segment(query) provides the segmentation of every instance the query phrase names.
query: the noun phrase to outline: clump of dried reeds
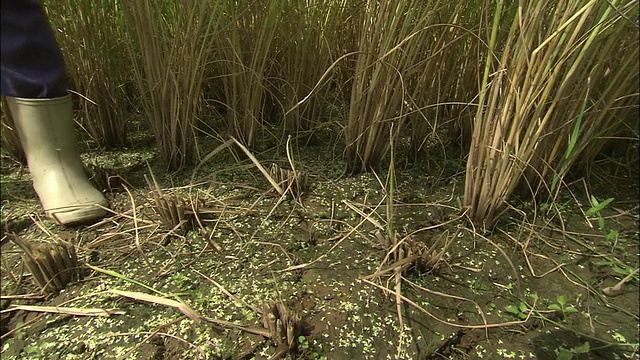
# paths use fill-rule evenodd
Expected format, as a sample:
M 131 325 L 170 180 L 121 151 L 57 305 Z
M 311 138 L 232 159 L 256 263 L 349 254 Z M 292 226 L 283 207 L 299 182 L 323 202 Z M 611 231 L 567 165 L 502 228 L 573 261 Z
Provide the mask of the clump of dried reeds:
M 287 193 L 294 199 L 299 197 L 303 194 L 307 187 L 307 176 L 305 172 L 296 171 L 295 169 L 290 169 L 282 168 L 275 163 L 270 166 L 269 172 L 274 181 Z
M 277 358 L 287 353 L 295 350 L 298 343 L 298 338 L 302 333 L 303 329 L 302 322 L 302 317 L 296 312 L 290 309 L 281 301 L 266 303 L 262 306 L 261 313 L 261 319 L 263 327 L 269 331 L 269 337 L 277 347 L 276 354 L 280 354 Z
M 198 212 L 199 205 L 197 201 L 192 201 L 190 197 L 175 192 L 167 193 L 163 192 L 152 173 L 151 180 L 146 175 L 145 178 L 148 184 L 154 205 L 153 208 L 159 216 L 161 221 L 167 230 L 174 232 L 177 234 L 184 235 L 193 228 Z
M 283 12 L 277 31 L 274 49 L 274 68 L 273 93 L 277 95 L 281 106 L 285 109 L 293 109 L 286 112 L 284 118 L 286 131 L 296 135 L 313 129 L 325 111 L 329 95 L 333 89 L 329 86 L 333 79 L 332 72 L 327 77 L 325 73 L 339 56 L 344 55 L 343 41 L 352 35 L 339 26 L 350 13 L 351 8 L 346 4 L 332 0 L 314 0 L 303 2 L 295 0 L 284 1 Z M 296 105 L 304 99 L 303 103 Z
M 122 187 L 123 183 L 126 182 L 120 175 L 114 175 L 112 171 L 101 166 L 92 164 L 87 164 L 84 169 L 87 176 L 89 180 L 94 186 L 98 190 L 102 192 L 113 192 L 117 189 Z
M 250 2 L 225 2 L 223 8 L 224 15 L 217 24 L 221 32 L 215 37 L 211 48 L 215 50 L 217 72 L 222 84 L 224 96 L 223 102 L 226 108 L 229 130 L 232 136 L 248 147 L 254 146 L 258 129 L 263 122 L 263 110 L 267 80 L 273 60 L 272 53 L 284 2 L 276 1 L 257 0 Z
M 6 150 L 11 157 L 23 164 L 26 164 L 26 156 L 23 149 L 10 112 L 9 107 L 4 97 L 2 97 L 2 105 L 0 137 L 2 149 Z
M 461 122 L 470 111 L 472 102 L 477 93 L 478 66 L 475 65 L 479 43 L 477 33 L 478 29 L 477 19 L 470 16 L 474 10 L 472 1 L 442 2 L 437 9 L 438 22 L 428 28 L 429 36 L 425 38 L 423 56 L 419 57 L 411 69 L 419 74 L 409 79 L 410 96 L 406 98 L 411 129 L 411 154 L 416 157 L 427 148 L 429 138 L 437 138 L 442 132 L 443 125 L 461 128 Z
M 32 276 L 36 283 L 44 293 L 49 294 L 57 292 L 65 288 L 68 283 L 79 280 L 82 273 L 82 268 L 79 264 L 75 246 L 69 242 L 57 240 L 57 241 L 33 243 L 16 235 L 11 235 L 10 239 L 24 251 L 24 261 Z
M 139 93 L 142 107 L 154 133 L 161 156 L 170 169 L 178 169 L 196 161 L 196 125 L 202 117 L 202 87 L 207 66 L 211 60 L 212 48 L 211 43 L 221 11 L 220 2 L 204 0 L 181 2 L 160 2 L 145 0 L 127 3 L 128 24 L 133 30 L 133 41 L 129 43 L 128 51 L 132 58 L 134 77 Z
M 493 223 L 518 185 L 527 186 L 533 195 L 554 194 L 563 177 L 595 137 L 605 134 L 619 123 L 621 114 L 629 110 L 629 100 L 637 101 L 638 47 L 632 44 L 626 32 L 635 27 L 628 19 L 638 17 L 638 3 L 629 1 L 600 2 L 592 1 L 554 1 L 546 0 L 522 4 L 516 8 L 503 9 L 501 1 L 495 9 L 488 54 L 486 59 L 468 161 L 464 204 L 470 207 L 472 218 L 476 223 L 487 226 Z
M 129 58 L 125 56 L 128 38 L 124 21 L 123 2 L 107 0 L 92 1 L 88 0 L 71 0 L 67 1 L 56 1 L 55 5 L 46 7 L 52 22 L 57 29 L 56 35 L 64 56 L 73 91 L 77 96 L 77 106 L 80 112 L 79 122 L 97 144 L 105 148 L 114 148 L 128 144 L 126 124 L 129 115 L 128 84 L 131 80 L 131 68 Z
M 349 172 L 353 173 L 363 171 L 378 164 L 389 150 L 388 133 L 393 123 L 396 132 L 393 136 L 397 136 L 410 111 L 406 106 L 414 101 L 409 98 L 413 93 L 411 86 L 428 80 L 416 75 L 432 76 L 416 67 L 424 57 L 430 54 L 431 35 L 428 27 L 438 21 L 436 9 L 441 5 L 437 2 L 428 4 L 420 1 L 407 0 L 396 2 L 383 2 L 372 0 L 365 3 L 364 20 L 360 34 L 354 80 L 351 94 L 350 109 L 345 129 L 346 150 Z

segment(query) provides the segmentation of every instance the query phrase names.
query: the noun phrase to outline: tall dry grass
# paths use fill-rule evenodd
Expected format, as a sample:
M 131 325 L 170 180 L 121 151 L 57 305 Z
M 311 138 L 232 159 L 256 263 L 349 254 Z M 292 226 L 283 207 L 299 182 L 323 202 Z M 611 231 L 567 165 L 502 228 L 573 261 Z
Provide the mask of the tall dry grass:
M 413 79 L 416 83 L 411 86 L 412 92 L 407 99 L 411 110 L 409 117 L 411 128 L 411 153 L 416 156 L 423 152 L 432 143 L 437 141 L 444 145 L 440 137 L 445 127 L 454 128 L 461 132 L 466 128 L 466 124 L 461 124 L 475 108 L 474 99 L 477 95 L 477 81 L 479 74 L 478 60 L 479 50 L 485 48 L 480 35 L 479 18 L 474 15 L 477 11 L 477 3 L 472 1 L 459 1 L 455 2 L 444 2 L 438 7 L 433 9 L 437 12 L 433 19 L 433 23 L 428 29 L 429 35 L 425 40 L 423 55 L 411 69 L 420 73 Z
M 349 42 L 355 39 L 354 27 L 341 26 L 353 18 L 356 8 L 348 0 L 313 0 L 305 1 L 289 0 L 284 2 L 283 13 L 277 31 L 273 55 L 274 59 L 273 91 L 284 111 L 285 130 L 290 133 L 299 134 L 313 130 L 327 113 L 327 105 L 336 90 L 336 74 L 334 62 L 340 62 L 339 58 L 349 52 L 353 51 L 353 47 L 349 48 Z
M 630 41 L 629 31 L 637 32 L 637 24 L 628 20 L 638 18 L 638 3 L 630 1 L 543 0 L 534 2 L 522 2 L 515 8 L 503 8 L 500 0 L 494 14 L 488 54 L 485 63 L 467 168 L 464 204 L 470 207 L 474 222 L 486 226 L 491 225 L 505 207 L 506 201 L 518 185 L 526 186 L 534 196 L 554 193 L 569 169 L 594 140 L 614 129 L 622 117 L 631 110 L 630 103 L 637 103 L 638 47 Z
M 429 45 L 433 43 L 431 29 L 433 25 L 439 22 L 438 13 L 443 5 L 438 1 L 425 2 L 408 0 L 393 2 L 370 0 L 365 3 L 364 14 L 358 44 L 359 54 L 356 61 L 349 113 L 345 127 L 346 154 L 349 172 L 354 173 L 360 172 L 377 165 L 389 151 L 389 131 L 393 125 L 394 132 L 392 136 L 397 138 L 412 108 L 407 105 L 413 102 L 411 85 L 424 83 L 432 75 L 421 71 L 416 67 L 424 57 L 429 55 L 432 50 Z
M 177 169 L 196 162 L 196 127 L 203 114 L 202 91 L 206 70 L 212 60 L 212 38 L 217 37 L 216 26 L 223 13 L 222 1 L 198 0 L 183 2 L 141 0 L 129 2 L 127 6 L 128 25 L 132 30 L 133 41 L 129 43 L 128 52 L 132 60 L 135 81 L 145 115 L 155 136 L 160 155 L 170 169 Z
M 8 111 L 9 107 L 4 96 L 1 98 L 0 131 L 0 146 L 7 152 L 10 157 L 19 162 L 26 165 L 26 156 L 19 139 L 11 113 Z
M 212 47 L 215 51 L 215 58 L 218 77 L 222 84 L 224 96 L 223 102 L 226 109 L 226 115 L 230 134 L 246 146 L 251 147 L 255 145 L 258 131 L 264 120 L 264 111 L 265 95 L 268 88 L 268 77 L 272 70 L 273 62 L 274 42 L 286 2 L 277 1 L 257 0 L 249 2 L 225 2 L 223 8 L 224 15 L 218 23 L 220 31 L 213 40 Z
M 87 130 L 104 146 L 118 146 L 125 138 L 126 103 L 139 103 L 156 138 L 160 154 L 170 168 L 176 169 L 194 162 L 197 157 L 196 125 L 204 120 L 202 99 L 205 84 L 216 93 L 206 95 L 223 107 L 229 133 L 245 145 L 254 146 L 265 122 L 277 123 L 283 115 L 286 133 L 298 134 L 315 128 L 327 109 L 349 109 L 345 119 L 328 119 L 337 127 L 343 127 L 348 171 L 354 173 L 376 166 L 388 153 L 391 143 L 404 144 L 398 137 L 408 123 L 411 127 L 411 149 L 416 154 L 449 121 L 471 135 L 464 200 L 477 222 L 491 224 L 517 187 L 528 187 L 533 195 L 556 194 L 570 168 L 592 162 L 610 137 L 638 130 L 633 115 L 637 112 L 638 88 L 637 4 L 628 0 L 573 0 L 520 2 L 428 1 L 333 0 L 224 2 L 216 0 L 177 2 L 143 0 L 134 2 L 73 0 L 48 7 L 68 58 L 73 87 L 98 105 L 79 99 Z M 136 91 L 124 91 L 130 78 Z
M 50 19 L 55 29 L 56 36 L 65 58 L 66 67 L 72 90 L 80 96 L 75 96 L 80 113 L 79 122 L 95 142 L 100 146 L 106 148 L 114 148 L 128 144 L 126 125 L 129 115 L 129 102 L 128 86 L 131 80 L 131 68 L 129 59 L 125 56 L 128 40 L 123 9 L 124 2 L 117 0 L 66 0 L 53 2 L 46 7 Z

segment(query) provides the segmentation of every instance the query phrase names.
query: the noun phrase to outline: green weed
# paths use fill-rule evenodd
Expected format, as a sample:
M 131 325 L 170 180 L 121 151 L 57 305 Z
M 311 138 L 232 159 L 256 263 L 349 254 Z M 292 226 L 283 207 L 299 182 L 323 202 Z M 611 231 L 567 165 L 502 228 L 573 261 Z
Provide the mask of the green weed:
M 606 234 L 605 241 L 611 252 L 612 253 L 617 250 L 621 251 L 625 254 L 627 247 L 620 245 L 620 234 L 619 230 L 608 227 L 602 212 L 615 198 L 608 198 L 600 203 L 592 194 L 590 197 L 591 206 L 585 213 L 585 217 L 591 217 L 597 214 L 598 220 L 598 229 L 602 231 Z
M 506 306 L 505 309 L 508 313 L 512 314 L 520 320 L 522 320 L 526 319 L 530 310 L 530 308 L 528 304 L 523 301 L 519 302 L 521 303 L 515 305 L 511 304 Z
M 506 306 L 505 311 L 511 314 L 520 320 L 525 320 L 533 310 L 533 307 L 524 301 L 521 301 L 517 304 L 511 304 Z M 531 294 L 530 296 L 534 303 L 536 302 L 538 298 L 537 294 Z
M 556 298 L 557 303 L 553 303 L 548 306 L 549 309 L 557 311 L 563 314 L 563 318 L 565 317 L 567 313 L 577 313 L 578 311 L 575 307 L 571 305 L 567 305 L 568 298 L 567 295 L 562 294 L 564 295 L 558 295 Z
M 308 340 L 305 335 L 301 335 L 299 336 L 298 337 L 298 343 L 301 349 L 305 350 L 309 350 L 313 347 L 312 346 Z M 327 360 L 327 358 L 323 355 L 316 351 L 312 351 L 311 354 L 313 360 Z
M 623 276 L 627 276 L 635 272 L 636 269 L 623 263 L 616 259 L 616 260 L 608 258 L 609 259 L 605 259 L 598 261 L 594 262 L 594 265 L 599 266 L 607 266 L 611 268 L 611 270 L 618 274 Z
M 568 348 L 560 347 L 554 351 L 557 356 L 556 360 L 570 360 L 576 357 L 580 354 L 586 354 L 590 352 L 590 345 L 588 341 L 583 344 L 572 348 Z
M 598 225 L 600 230 L 605 230 L 606 222 L 603 216 L 602 217 L 601 211 L 605 209 L 615 198 L 609 198 L 601 202 L 599 202 L 592 194 L 590 197 L 591 207 L 585 212 L 585 216 L 590 217 L 596 215 L 598 216 Z

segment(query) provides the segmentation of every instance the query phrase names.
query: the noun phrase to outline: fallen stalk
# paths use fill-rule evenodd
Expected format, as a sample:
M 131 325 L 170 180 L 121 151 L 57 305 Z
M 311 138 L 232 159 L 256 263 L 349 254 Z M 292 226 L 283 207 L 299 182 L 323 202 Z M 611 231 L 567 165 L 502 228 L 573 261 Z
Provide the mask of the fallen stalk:
M 518 321 L 514 321 L 499 323 L 493 323 L 481 325 L 464 325 L 452 323 L 441 319 L 436 316 L 413 301 L 405 296 L 383 286 L 377 284 L 364 278 L 363 281 L 376 287 L 387 293 L 395 295 L 403 301 L 411 305 L 433 319 L 443 324 L 458 328 L 469 329 L 486 329 L 504 327 L 525 324 L 534 313 L 535 306 L 537 302 L 537 298 L 534 302 L 525 319 Z
M 616 296 L 621 294 L 623 290 L 624 285 L 628 282 L 638 273 L 640 269 L 637 268 L 636 270 L 629 274 L 614 286 L 612 287 L 607 287 L 602 290 L 603 293 L 608 296 Z
M 112 315 L 123 315 L 125 312 L 112 309 L 90 308 L 63 307 L 55 306 L 40 306 L 18 305 L 12 305 L 7 309 L 0 312 L 0 313 L 4 313 L 21 310 L 25 311 L 42 313 L 63 314 L 75 316 L 101 316 L 108 317 Z

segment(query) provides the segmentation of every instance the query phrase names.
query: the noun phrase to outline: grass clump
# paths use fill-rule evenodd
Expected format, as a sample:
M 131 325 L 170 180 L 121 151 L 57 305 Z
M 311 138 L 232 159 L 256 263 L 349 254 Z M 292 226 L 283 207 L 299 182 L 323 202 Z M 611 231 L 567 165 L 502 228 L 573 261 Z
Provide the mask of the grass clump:
M 65 58 L 67 73 L 77 102 L 76 107 L 80 113 L 79 122 L 91 138 L 102 148 L 111 149 L 128 145 L 128 140 L 126 124 L 130 111 L 131 92 L 130 83 L 132 74 L 129 59 L 124 55 L 129 41 L 126 29 L 123 9 L 124 3 L 120 1 L 105 1 L 69 0 L 71 1 L 55 1 L 53 5 L 46 7 L 53 24 L 57 29 L 56 36 Z
M 2 102 L 1 126 L 0 137 L 2 149 L 7 151 L 8 155 L 22 164 L 26 164 L 26 157 L 18 136 L 13 119 L 9 111 L 8 112 L 9 107 L 4 97 L 2 97 Z
M 48 294 L 52 294 L 64 289 L 68 283 L 79 280 L 82 274 L 83 269 L 80 265 L 75 246 L 69 242 L 58 240 L 43 242 L 36 242 L 32 240 L 28 240 L 14 234 L 12 234 L 8 237 L 23 250 L 23 260 L 30 272 L 32 277 L 43 293 Z
M 144 0 L 135 3 L 71 1 L 49 9 L 66 56 L 73 85 L 80 95 L 78 106 L 83 113 L 82 125 L 103 148 L 127 144 L 125 125 L 130 104 L 139 104 L 156 139 L 161 157 L 169 169 L 178 169 L 198 161 L 198 132 L 208 125 L 211 133 L 226 132 L 248 148 L 255 147 L 261 133 L 266 135 L 283 122 L 280 147 L 289 134 L 295 138 L 322 129 L 343 129 L 332 134 L 344 137 L 347 173 L 355 174 L 376 167 L 390 152 L 389 131 L 397 144 L 414 156 L 438 142 L 445 157 L 449 150 L 442 139 L 448 124 L 461 135 L 463 148 L 468 148 L 464 202 L 475 222 L 489 227 L 500 215 L 511 195 L 517 191 L 555 199 L 571 169 L 587 169 L 612 139 L 638 138 L 637 113 L 638 88 L 637 3 L 627 0 L 605 2 L 573 0 L 483 4 L 470 1 L 457 2 L 404 0 L 393 3 L 370 0 L 363 2 L 316 0 L 306 2 L 257 0 L 246 4 L 204 0 L 180 4 Z M 213 107 L 221 113 L 225 129 L 207 117 Z M 8 132 L 3 141 L 11 153 L 15 152 Z
M 202 0 L 183 3 L 145 1 L 132 2 L 128 4 L 127 13 L 129 24 L 133 31 L 133 41 L 129 43 L 128 52 L 132 58 L 135 83 L 139 91 L 142 108 L 154 134 L 162 158 L 170 169 L 177 169 L 194 163 L 196 159 L 196 126 L 203 116 L 202 91 L 206 70 L 211 60 L 212 50 L 211 44 L 222 9 L 219 2 Z
M 376 166 L 389 149 L 388 134 L 392 124 L 396 124 L 394 137 L 396 137 L 407 115 L 405 104 L 408 93 L 406 82 L 407 72 L 422 54 L 426 33 L 423 29 L 429 22 L 433 12 L 429 11 L 429 7 L 420 2 L 402 1 L 395 3 L 372 1 L 367 1 L 364 10 L 363 22 L 360 29 L 358 44 L 358 51 L 348 116 L 345 127 L 346 154 L 349 173 L 357 173 Z
M 263 123 L 267 76 L 273 63 L 273 47 L 282 13 L 284 2 L 259 0 L 248 3 L 230 2 L 224 4 L 224 16 L 219 24 L 220 32 L 211 45 L 215 49 L 216 71 L 220 81 L 223 95 L 221 101 L 225 109 L 229 133 L 243 144 L 251 148 L 255 145 L 258 130 Z
M 627 17 L 637 13 L 637 5 L 630 2 L 618 2 L 568 1 L 540 1 L 507 8 L 500 2 L 495 10 L 489 47 L 479 98 L 467 168 L 464 204 L 470 207 L 474 222 L 487 226 L 492 224 L 504 208 L 505 202 L 518 186 L 528 189 L 535 196 L 549 194 L 554 176 L 561 180 L 587 147 L 594 146 L 592 141 L 611 130 L 619 122 L 617 118 L 630 111 L 623 94 L 630 94 L 634 85 L 621 74 L 637 74 L 637 61 L 630 61 L 637 49 L 630 48 L 621 55 L 619 36 L 630 27 Z M 618 68 L 604 66 L 612 54 L 620 54 Z
M 286 2 L 277 32 L 275 51 L 275 78 L 272 82 L 273 92 L 277 97 L 285 112 L 284 121 L 286 131 L 295 134 L 303 134 L 314 129 L 326 115 L 327 105 L 335 88 L 327 84 L 336 84 L 334 77 L 335 70 L 326 75 L 325 73 L 339 57 L 350 51 L 348 43 L 354 36 L 353 29 L 340 27 L 354 8 L 344 1 L 317 0 L 306 2 L 292 0 Z M 276 113 L 271 116 L 280 116 Z M 303 103 L 297 103 L 304 99 Z

